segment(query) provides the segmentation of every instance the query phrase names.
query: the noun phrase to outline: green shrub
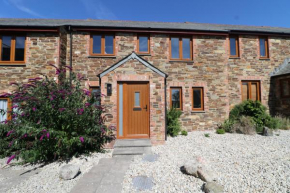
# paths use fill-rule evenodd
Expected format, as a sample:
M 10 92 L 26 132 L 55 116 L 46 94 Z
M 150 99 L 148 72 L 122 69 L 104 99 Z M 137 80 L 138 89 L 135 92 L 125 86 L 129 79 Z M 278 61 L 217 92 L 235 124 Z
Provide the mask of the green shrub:
M 251 135 L 256 133 L 255 123 L 252 118 L 253 117 L 245 116 L 241 116 L 235 123 L 232 127 L 232 132 L 234 132 L 244 134 Z
M 1 146 L 0 154 L 3 156 L 11 155 L 11 159 L 15 157 L 22 158 L 24 162 L 32 163 L 49 161 L 58 159 L 65 160 L 78 155 L 95 151 L 101 151 L 103 144 L 112 139 L 110 128 L 105 127 L 102 115 L 105 107 L 98 105 L 99 98 L 93 95 L 87 90 L 81 89 L 81 80 L 84 78 L 72 72 L 72 83 L 65 75 L 65 69 L 59 69 L 55 66 L 59 81 L 52 79 L 47 78 L 49 77 L 41 78 L 29 79 L 28 83 L 11 83 L 18 88 L 11 94 L 5 94 L 1 96 L 10 98 L 13 102 L 12 121 L 5 121 L 5 126 L 1 126 L 0 135 L 8 140 L 10 148 L 7 149 L 7 143 Z
M 275 119 L 277 120 L 277 128 L 282 130 L 286 130 L 290 129 L 290 118 L 285 117 L 280 115 L 276 116 L 275 115 Z
M 180 133 L 181 129 L 181 125 L 179 121 L 179 117 L 181 116 L 182 112 L 179 110 L 175 108 L 172 108 L 167 111 L 167 134 L 173 137 L 177 136 Z
M 205 133 L 204 136 L 206 137 L 210 137 L 210 134 L 209 133 Z
M 232 126 L 234 125 L 235 121 L 234 120 L 226 119 L 223 123 L 218 126 L 218 129 L 222 129 L 226 132 L 228 132 L 232 133 Z
M 218 134 L 225 134 L 225 130 L 223 129 L 217 129 L 216 132 Z
M 186 130 L 182 130 L 181 133 L 181 135 L 187 136 L 188 134 L 188 132 Z
M 232 121 L 240 121 L 238 120 L 242 117 L 240 116 L 247 116 L 252 118 L 255 124 L 255 125 L 257 132 L 261 132 L 263 128 L 263 126 L 267 126 L 273 129 L 274 129 L 276 123 L 273 123 L 276 121 L 271 120 L 271 116 L 266 112 L 266 107 L 262 105 L 260 101 L 256 101 L 248 100 L 247 101 L 243 101 L 242 103 L 237 105 L 231 110 L 229 118 Z

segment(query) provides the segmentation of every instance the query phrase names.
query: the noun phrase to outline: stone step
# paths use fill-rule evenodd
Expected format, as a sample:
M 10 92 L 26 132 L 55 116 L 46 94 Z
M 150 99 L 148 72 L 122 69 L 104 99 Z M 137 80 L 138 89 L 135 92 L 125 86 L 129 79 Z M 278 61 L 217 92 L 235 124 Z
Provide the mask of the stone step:
M 116 141 L 114 145 L 114 148 L 119 147 L 151 147 L 152 145 L 150 139 L 120 139 L 116 140 Z
M 113 157 L 123 155 L 137 155 L 150 154 L 151 152 L 151 147 L 116 147 L 115 149 L 114 147 L 113 155 L 112 153 Z

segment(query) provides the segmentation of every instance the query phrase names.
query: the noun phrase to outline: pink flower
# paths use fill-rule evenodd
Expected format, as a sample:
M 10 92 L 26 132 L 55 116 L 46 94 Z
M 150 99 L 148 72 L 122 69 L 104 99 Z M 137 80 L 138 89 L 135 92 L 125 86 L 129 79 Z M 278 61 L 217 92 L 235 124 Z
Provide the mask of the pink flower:
M 84 111 L 84 109 L 80 108 L 82 109 L 78 109 L 77 112 L 79 115 L 82 115 Z
M 8 160 L 7 163 L 8 165 L 11 161 L 12 160 L 14 159 L 16 155 L 12 155 Z
M 88 90 L 83 90 L 85 95 L 89 96 L 90 95 L 90 91 Z
M 66 108 L 59 108 L 59 112 L 63 112 L 65 109 Z
M 82 137 L 79 138 L 80 140 L 82 144 L 84 142 L 84 138 Z
M 13 140 L 9 143 L 8 147 L 11 147 L 13 145 L 14 141 Z
M 85 106 L 88 107 L 90 106 L 90 103 L 85 103 Z
M 11 135 L 10 134 L 14 132 L 14 130 L 12 130 L 7 133 L 7 137 Z
M 50 136 L 49 132 L 47 132 L 46 135 L 47 138 L 51 137 Z
M 41 120 L 40 120 L 36 123 L 39 124 L 41 123 Z
M 40 141 L 42 141 L 44 137 L 44 133 L 40 138 Z
M 36 111 L 36 107 L 33 107 L 32 110 L 35 111 Z

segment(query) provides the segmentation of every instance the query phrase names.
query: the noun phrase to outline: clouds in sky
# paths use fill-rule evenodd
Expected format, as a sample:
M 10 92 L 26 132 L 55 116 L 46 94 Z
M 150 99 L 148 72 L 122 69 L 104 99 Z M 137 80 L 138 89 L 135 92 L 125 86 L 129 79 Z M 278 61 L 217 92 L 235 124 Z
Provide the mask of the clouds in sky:
M 94 19 L 103 19 L 116 20 L 118 19 L 116 15 L 109 9 L 99 0 L 81 0 L 87 12 L 95 18 L 91 18 Z
M 5 3 L 11 5 L 24 12 L 35 17 L 42 18 L 44 17 L 40 14 L 36 12 L 24 5 L 24 0 L 4 0 Z

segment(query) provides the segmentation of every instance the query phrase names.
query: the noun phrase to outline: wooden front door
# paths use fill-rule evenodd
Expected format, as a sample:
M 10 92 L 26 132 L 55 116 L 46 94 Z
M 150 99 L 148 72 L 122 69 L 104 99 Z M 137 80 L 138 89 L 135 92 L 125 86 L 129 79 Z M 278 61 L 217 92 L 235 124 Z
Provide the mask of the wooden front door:
M 149 82 L 119 82 L 118 85 L 118 131 L 117 138 L 149 138 L 149 110 L 150 112 L 149 105 Z

